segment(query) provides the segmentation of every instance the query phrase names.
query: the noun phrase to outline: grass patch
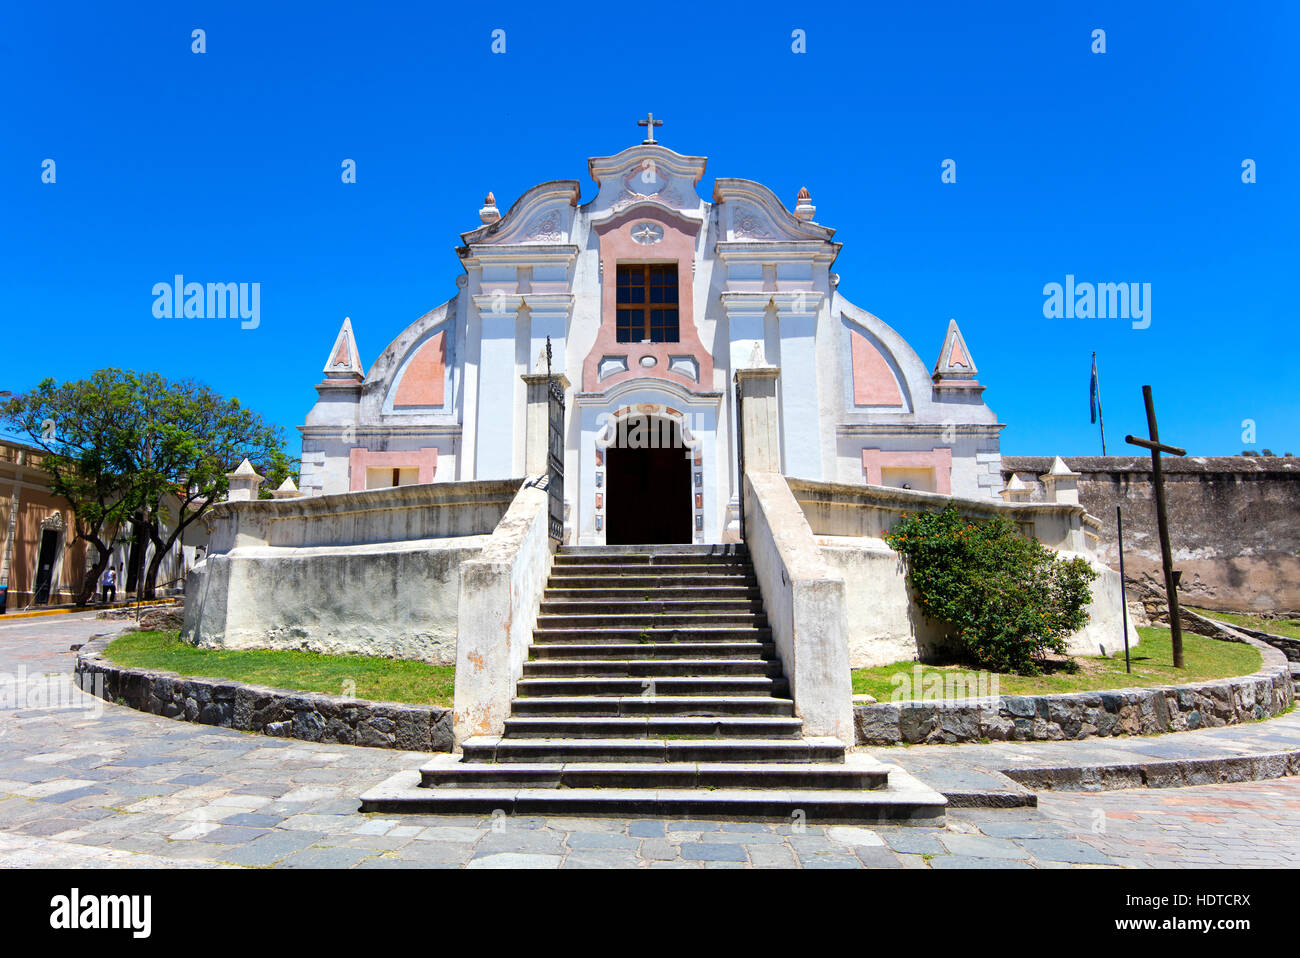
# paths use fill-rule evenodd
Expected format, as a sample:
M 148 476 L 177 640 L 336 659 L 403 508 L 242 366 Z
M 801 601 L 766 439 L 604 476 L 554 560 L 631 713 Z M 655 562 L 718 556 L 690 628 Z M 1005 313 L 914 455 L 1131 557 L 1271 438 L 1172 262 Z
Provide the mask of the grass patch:
M 1280 636 L 1300 640 L 1300 619 L 1289 618 L 1273 619 L 1247 614 L 1215 611 L 1197 608 L 1191 609 L 1198 614 L 1224 622 L 1230 625 L 1239 625 Z
M 1141 644 L 1132 650 L 1132 673 L 1125 673 L 1123 650 L 1114 656 L 1076 656 L 1080 671 L 1072 674 L 1059 670 L 1036 676 L 996 674 L 998 694 L 1031 695 L 1175 684 L 1252 674 L 1263 665 L 1259 651 L 1247 644 L 1214 639 L 1184 632 L 1183 636 L 1186 667 L 1178 671 L 1172 667 L 1171 633 L 1164 627 L 1139 627 Z M 921 697 L 929 675 L 951 679 L 945 687 L 963 697 L 977 694 L 975 676 L 983 676 L 980 685 L 991 690 L 992 674 L 957 665 L 922 665 L 922 683 L 914 682 L 916 661 L 903 661 L 884 666 L 856 669 L 851 673 L 854 694 L 869 694 L 882 702 L 892 701 L 898 686 L 890 678 L 903 673 L 909 681 L 901 686 L 908 699 Z M 965 683 L 951 681 L 960 675 L 966 678 Z
M 178 632 L 138 631 L 125 633 L 109 644 L 104 654 L 110 661 L 125 667 L 166 670 L 188 677 L 211 677 L 282 688 L 341 695 L 348 691 L 360 699 L 451 707 L 454 689 L 454 667 L 377 657 L 325 655 L 306 651 L 236 650 L 197 648 L 179 640 Z M 356 683 L 353 690 L 345 682 Z

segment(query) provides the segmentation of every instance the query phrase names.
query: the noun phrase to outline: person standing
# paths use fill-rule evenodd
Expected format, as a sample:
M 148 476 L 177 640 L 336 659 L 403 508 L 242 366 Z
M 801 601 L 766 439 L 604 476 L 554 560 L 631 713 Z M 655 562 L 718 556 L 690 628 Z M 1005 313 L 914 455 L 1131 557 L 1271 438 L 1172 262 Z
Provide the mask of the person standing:
M 103 595 L 105 604 L 115 600 L 116 590 L 116 573 L 113 568 L 109 568 L 104 575 L 103 584 Z

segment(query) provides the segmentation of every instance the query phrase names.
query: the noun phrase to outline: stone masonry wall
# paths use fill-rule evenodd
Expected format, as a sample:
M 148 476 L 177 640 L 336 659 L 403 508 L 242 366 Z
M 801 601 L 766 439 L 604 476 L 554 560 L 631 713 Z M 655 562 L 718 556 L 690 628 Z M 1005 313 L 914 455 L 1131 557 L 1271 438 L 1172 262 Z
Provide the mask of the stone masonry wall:
M 855 705 L 855 736 L 857 745 L 940 744 L 986 740 L 1061 740 L 1122 735 L 1149 735 L 1241 723 L 1277 715 L 1292 706 L 1294 694 L 1289 666 L 1283 653 L 1253 638 L 1244 639 L 1259 649 L 1265 663 L 1259 671 L 1249 676 L 1184 685 L 1033 696 L 1003 696 L 970 704 L 957 701 L 888 703 Z
M 110 640 L 102 637 L 86 644 L 79 653 L 75 669 L 78 686 L 88 693 L 156 715 L 202 724 L 310 741 L 431 752 L 451 752 L 453 745 L 451 708 L 365 701 L 328 695 L 245 684 L 230 680 L 182 677 L 170 672 L 120 667 L 101 655 Z
M 1174 568 L 1183 571 L 1179 593 L 1184 602 L 1218 610 L 1273 612 L 1300 610 L 1300 458 L 1163 457 Z M 1163 587 L 1149 455 L 1117 457 L 1064 457 L 1068 466 L 1080 474 L 1079 499 L 1088 512 L 1102 521 L 1097 557 L 1117 570 L 1115 505 L 1123 509 L 1126 575 L 1135 586 Z M 1037 477 L 1050 469 L 1051 457 L 1002 457 L 1003 478 L 1016 474 L 1031 487 L 1030 502 L 1043 500 L 1043 488 Z

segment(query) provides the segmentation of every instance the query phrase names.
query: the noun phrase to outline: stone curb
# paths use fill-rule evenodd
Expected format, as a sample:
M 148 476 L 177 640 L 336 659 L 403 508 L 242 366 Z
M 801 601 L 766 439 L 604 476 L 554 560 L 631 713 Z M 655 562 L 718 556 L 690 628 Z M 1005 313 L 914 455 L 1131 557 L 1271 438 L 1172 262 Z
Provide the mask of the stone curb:
M 1288 661 L 1300 664 L 1300 640 L 1282 636 L 1240 625 L 1231 625 L 1183 608 L 1184 615 L 1215 630 L 1217 636 L 1236 640 L 1233 634 L 1239 634 L 1262 641 L 1282 652 Z
M 855 736 L 857 745 L 944 744 L 982 741 L 1056 741 L 1127 735 L 1148 735 L 1216 727 L 1267 718 L 1285 712 L 1293 703 L 1294 691 L 1287 657 L 1273 646 L 1220 624 L 1219 638 L 1251 644 L 1260 650 L 1264 666 L 1252 675 L 1179 686 L 1163 686 L 1031 696 L 999 696 L 996 705 L 987 700 L 978 705 L 935 702 L 868 704 L 854 706 Z
M 114 664 L 102 655 L 113 636 L 92 638 L 78 653 L 75 669 L 76 684 L 85 692 L 144 712 L 196 723 L 305 741 L 429 752 L 449 752 L 453 749 L 452 710 L 441 707 L 359 700 L 324 694 L 246 684 L 232 680 L 184 677 L 172 672 L 127 668 Z
M 1071 767 L 1038 767 L 1001 769 L 1002 774 L 1032 790 L 1097 791 L 1147 787 L 1162 788 L 1259 781 L 1300 775 L 1300 749 L 1251 755 L 1229 755 L 1204 758 Z

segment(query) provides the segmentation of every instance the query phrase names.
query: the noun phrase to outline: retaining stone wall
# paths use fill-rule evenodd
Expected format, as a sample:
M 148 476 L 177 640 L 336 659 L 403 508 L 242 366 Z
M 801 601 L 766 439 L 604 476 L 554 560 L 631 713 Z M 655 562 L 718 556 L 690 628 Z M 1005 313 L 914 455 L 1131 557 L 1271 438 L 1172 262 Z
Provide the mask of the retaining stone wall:
M 121 667 L 101 655 L 110 638 L 96 638 L 79 650 L 75 670 L 77 684 L 86 692 L 152 714 L 208 725 L 308 741 L 432 752 L 447 752 L 453 749 L 452 710 L 442 707 L 365 701 L 315 693 L 244 684 L 237 681 L 205 678 L 186 678 L 170 672 Z
M 855 729 L 857 745 L 938 744 L 984 741 L 1068 740 L 1098 736 L 1147 735 L 1235 724 L 1277 715 L 1291 706 L 1295 693 L 1285 655 L 1259 640 L 1243 636 L 1225 640 L 1244 641 L 1260 649 L 1265 665 L 1253 675 L 1187 685 L 1029 696 L 999 696 L 996 705 L 986 699 L 979 704 L 932 702 L 864 704 L 855 706 Z

